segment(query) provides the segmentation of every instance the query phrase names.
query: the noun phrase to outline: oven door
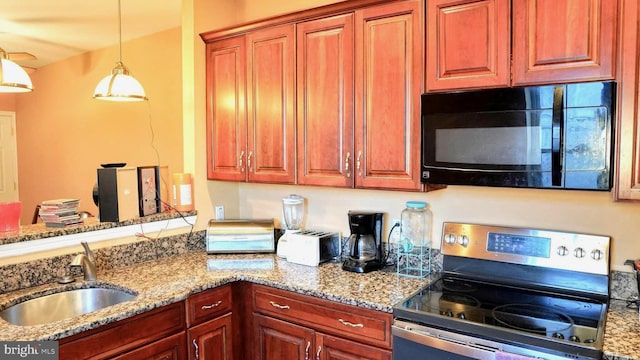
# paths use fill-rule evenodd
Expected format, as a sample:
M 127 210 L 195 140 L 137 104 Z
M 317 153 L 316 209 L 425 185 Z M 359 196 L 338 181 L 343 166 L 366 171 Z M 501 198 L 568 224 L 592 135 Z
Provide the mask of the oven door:
M 393 360 L 418 359 L 463 360 L 469 359 L 490 360 L 525 360 L 529 359 L 562 360 L 567 360 L 566 357 L 497 342 L 423 326 L 399 320 L 395 320 L 392 327 L 393 341 Z M 582 356 L 578 359 L 587 359 Z

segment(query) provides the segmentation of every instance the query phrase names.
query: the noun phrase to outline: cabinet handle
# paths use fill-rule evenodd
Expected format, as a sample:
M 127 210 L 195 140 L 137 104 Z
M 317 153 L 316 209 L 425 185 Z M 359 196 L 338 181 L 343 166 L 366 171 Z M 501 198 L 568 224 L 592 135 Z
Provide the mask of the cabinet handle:
M 358 176 L 362 176 L 361 167 L 361 163 L 362 151 L 359 151 L 358 154 L 356 163 L 356 167 L 358 171 Z
M 308 341 L 308 342 L 305 349 L 305 360 L 309 360 L 309 349 L 311 345 L 310 341 Z
M 342 319 L 338 319 L 339 322 L 343 325 L 355 328 L 363 328 L 364 326 L 364 325 L 360 323 L 356 324 L 346 321 Z
M 163 359 L 160 360 L 171 360 L 171 357 L 168 355 L 167 355 L 161 358 Z
M 195 360 L 199 360 L 199 348 L 196 339 L 193 339 L 193 343 L 195 351 Z
M 239 165 L 241 172 L 243 172 L 245 171 L 244 166 L 244 154 L 245 154 L 244 150 L 242 151 L 241 152 L 239 158 Z
M 251 152 L 250 150 L 247 157 L 247 167 L 249 172 L 252 172 L 251 162 L 251 158 L 253 154 L 252 150 Z
M 322 348 L 321 346 L 318 346 L 318 349 L 316 355 L 316 360 L 320 360 L 320 355 Z
M 218 301 L 217 302 L 210 305 L 205 305 L 201 306 L 202 311 L 203 310 L 208 310 L 217 307 L 222 304 L 222 300 Z
M 350 152 L 347 152 L 345 159 L 345 166 L 346 176 L 349 177 L 351 176 L 350 168 L 349 163 L 350 165 L 350 159 L 351 155 Z
M 290 309 L 290 306 L 286 305 L 280 305 L 272 301 L 270 301 L 270 304 L 274 307 L 279 309 L 283 309 L 286 310 Z

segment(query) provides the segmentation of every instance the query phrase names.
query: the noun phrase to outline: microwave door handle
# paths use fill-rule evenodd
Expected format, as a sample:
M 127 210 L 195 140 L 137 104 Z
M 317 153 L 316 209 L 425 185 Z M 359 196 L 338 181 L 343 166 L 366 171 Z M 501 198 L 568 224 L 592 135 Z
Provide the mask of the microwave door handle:
M 562 153 L 564 130 L 564 86 L 556 86 L 554 89 L 554 94 L 552 120 L 552 151 L 551 166 L 552 186 L 562 186 Z

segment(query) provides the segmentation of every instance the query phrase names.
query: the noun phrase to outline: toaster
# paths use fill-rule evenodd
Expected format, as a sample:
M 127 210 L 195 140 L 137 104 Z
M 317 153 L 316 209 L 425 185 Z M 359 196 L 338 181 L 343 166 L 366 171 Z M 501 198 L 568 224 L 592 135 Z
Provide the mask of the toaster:
M 313 230 L 303 230 L 300 232 L 287 234 L 287 261 L 294 263 L 311 266 L 317 266 L 322 263 L 330 261 L 339 261 L 341 254 L 341 238 L 339 232 L 332 232 Z

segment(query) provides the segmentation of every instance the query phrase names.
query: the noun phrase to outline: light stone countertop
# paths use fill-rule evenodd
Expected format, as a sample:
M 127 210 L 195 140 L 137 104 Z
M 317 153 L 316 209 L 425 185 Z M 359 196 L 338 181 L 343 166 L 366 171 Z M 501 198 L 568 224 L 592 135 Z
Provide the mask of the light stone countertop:
M 626 301 L 618 300 L 611 300 L 609 305 L 604 343 L 604 354 L 603 358 L 609 360 L 640 360 L 640 319 L 638 309 L 634 309 L 626 307 Z
M 359 274 L 343 271 L 338 263 L 323 264 L 319 267 L 311 267 L 289 263 L 272 255 L 208 255 L 203 252 L 191 252 L 186 254 L 143 263 L 99 273 L 98 283 L 92 284 L 79 280 L 72 284 L 64 285 L 53 284 L 0 294 L 0 311 L 10 305 L 30 298 L 37 294 L 53 293 L 65 289 L 101 286 L 128 289 L 138 294 L 135 299 L 87 314 L 49 324 L 33 326 L 14 326 L 0 318 L 0 340 L 6 341 L 19 340 L 55 340 L 126 318 L 166 305 L 186 299 L 190 295 L 234 281 L 249 281 L 343 303 L 391 313 L 393 305 L 430 283 L 429 277 L 422 280 L 398 276 L 392 271 L 377 271 L 366 274 Z M 609 307 L 604 344 L 604 360 L 640 360 L 640 320 L 637 309 L 628 309 L 625 301 L 612 300 Z
M 192 252 L 183 255 L 151 261 L 98 274 L 98 282 L 92 285 L 80 280 L 68 285 L 52 284 L 0 294 L 0 311 L 10 305 L 32 298 L 36 294 L 45 294 L 57 292 L 61 289 L 101 286 L 130 289 L 138 294 L 135 299 L 102 309 L 94 312 L 48 324 L 32 326 L 15 326 L 0 318 L 0 340 L 56 340 L 123 319 L 172 303 L 186 299 L 189 295 L 235 281 L 243 280 L 266 285 L 343 303 L 386 312 L 392 312 L 392 306 L 421 288 L 429 282 L 428 278 L 422 280 L 398 276 L 395 272 L 377 271 L 366 274 L 359 274 L 341 270 L 341 263 L 330 263 L 315 267 L 292 264 L 273 255 L 208 255 L 203 252 Z

